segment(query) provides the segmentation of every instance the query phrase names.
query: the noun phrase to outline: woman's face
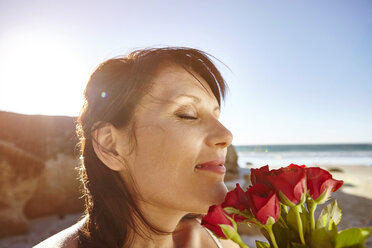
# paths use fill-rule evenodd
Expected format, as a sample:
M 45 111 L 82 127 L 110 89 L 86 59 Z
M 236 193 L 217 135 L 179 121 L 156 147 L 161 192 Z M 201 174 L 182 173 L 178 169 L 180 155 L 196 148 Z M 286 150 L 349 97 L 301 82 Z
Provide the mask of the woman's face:
M 129 178 L 125 174 L 130 172 L 140 194 L 145 201 L 159 207 L 195 213 L 206 213 L 210 205 L 220 203 L 224 200 L 227 190 L 223 181 L 224 173 L 196 168 L 196 165 L 211 161 L 224 160 L 227 152 L 227 148 L 232 142 L 232 133 L 219 122 L 219 105 L 206 81 L 196 74 L 192 75 L 180 66 L 168 66 L 161 70 L 153 80 L 154 84 L 149 94 L 145 95 L 135 112 L 135 136 L 137 140 L 134 152 L 130 153 L 128 142 L 124 135 L 118 135 L 117 140 L 119 142 L 117 147 L 119 154 L 125 157 L 129 171 L 123 171 L 122 175 L 125 181 Z

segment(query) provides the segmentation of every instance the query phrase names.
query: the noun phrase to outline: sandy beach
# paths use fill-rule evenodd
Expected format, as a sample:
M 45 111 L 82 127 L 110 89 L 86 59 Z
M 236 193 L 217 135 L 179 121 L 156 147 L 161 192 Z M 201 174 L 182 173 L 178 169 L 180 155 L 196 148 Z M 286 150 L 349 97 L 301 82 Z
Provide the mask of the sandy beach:
M 340 230 L 351 227 L 361 227 L 372 226 L 372 185 L 371 181 L 372 175 L 372 167 L 360 166 L 334 166 L 320 165 L 324 168 L 330 171 L 335 179 L 344 180 L 344 186 L 337 192 L 333 193 L 333 198 L 337 199 L 339 204 L 342 209 L 343 215 L 341 222 L 339 225 Z M 31 247 L 35 244 L 71 225 L 77 221 L 82 214 L 77 213 L 63 216 L 64 217 L 52 216 L 31 220 L 30 231 L 27 235 L 13 236 L 0 239 L 0 247 L 17 248 Z M 249 244 L 253 244 L 255 239 L 265 240 L 255 230 L 251 230 L 249 235 L 246 235 L 242 238 Z M 248 171 L 242 168 L 241 179 L 226 184 L 230 187 L 234 186 L 238 182 L 244 185 L 244 175 Z M 372 247 L 372 237 L 367 242 L 366 247 Z M 253 245 L 250 247 L 256 247 Z
M 372 185 L 371 181 L 372 173 L 372 167 L 358 166 L 345 166 L 341 167 L 329 166 L 325 166 L 326 169 L 332 171 L 333 177 L 340 180 L 344 180 L 344 184 L 339 191 L 333 193 L 333 198 L 337 199 L 343 213 L 342 219 L 339 228 L 342 229 L 352 227 L 372 227 Z M 367 247 L 372 247 L 372 240 L 370 237 Z M 333 169 L 340 169 L 340 171 L 333 171 Z
M 43 240 L 68 227 L 77 222 L 81 215 L 80 212 L 76 214 L 69 214 L 62 217 L 57 215 L 49 216 L 41 218 L 34 219 L 30 221 L 30 226 L 29 233 L 25 235 L 20 235 L 7 237 L 0 240 L 0 248 L 29 248 Z

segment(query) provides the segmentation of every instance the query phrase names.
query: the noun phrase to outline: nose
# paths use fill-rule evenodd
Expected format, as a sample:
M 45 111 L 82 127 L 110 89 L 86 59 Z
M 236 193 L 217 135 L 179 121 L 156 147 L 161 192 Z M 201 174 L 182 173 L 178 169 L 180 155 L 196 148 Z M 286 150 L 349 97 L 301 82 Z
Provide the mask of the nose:
M 208 146 L 215 147 L 223 148 L 227 147 L 231 144 L 233 137 L 232 133 L 223 125 L 219 122 L 216 123 L 218 124 L 211 127 L 211 131 L 207 137 L 206 139 L 206 143 Z

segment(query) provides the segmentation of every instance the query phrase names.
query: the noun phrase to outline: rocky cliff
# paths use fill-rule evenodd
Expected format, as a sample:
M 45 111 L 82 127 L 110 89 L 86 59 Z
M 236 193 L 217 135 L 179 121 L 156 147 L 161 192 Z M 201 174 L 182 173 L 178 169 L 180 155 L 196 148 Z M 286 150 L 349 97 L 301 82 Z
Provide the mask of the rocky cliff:
M 71 117 L 53 116 L 25 115 L 0 111 L 0 236 L 23 233 L 28 231 L 28 223 L 27 219 L 52 214 L 62 214 L 81 211 L 83 204 L 80 198 L 78 175 L 74 169 L 78 164 L 76 147 L 77 139 L 75 132 L 76 118 Z

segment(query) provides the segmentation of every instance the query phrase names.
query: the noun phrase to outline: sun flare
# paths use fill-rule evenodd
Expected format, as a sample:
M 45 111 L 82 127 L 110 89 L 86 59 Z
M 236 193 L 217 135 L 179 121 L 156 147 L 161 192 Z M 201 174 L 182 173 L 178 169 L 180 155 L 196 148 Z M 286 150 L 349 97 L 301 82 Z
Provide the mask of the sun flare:
M 51 115 L 66 114 L 73 115 L 78 114 L 82 101 L 82 94 L 86 76 L 82 69 L 82 64 L 74 53 L 72 49 L 65 40 L 49 35 L 30 33 L 20 33 L 6 37 L 0 43 L 0 108 L 5 108 L 8 110 L 29 114 L 47 114 Z

